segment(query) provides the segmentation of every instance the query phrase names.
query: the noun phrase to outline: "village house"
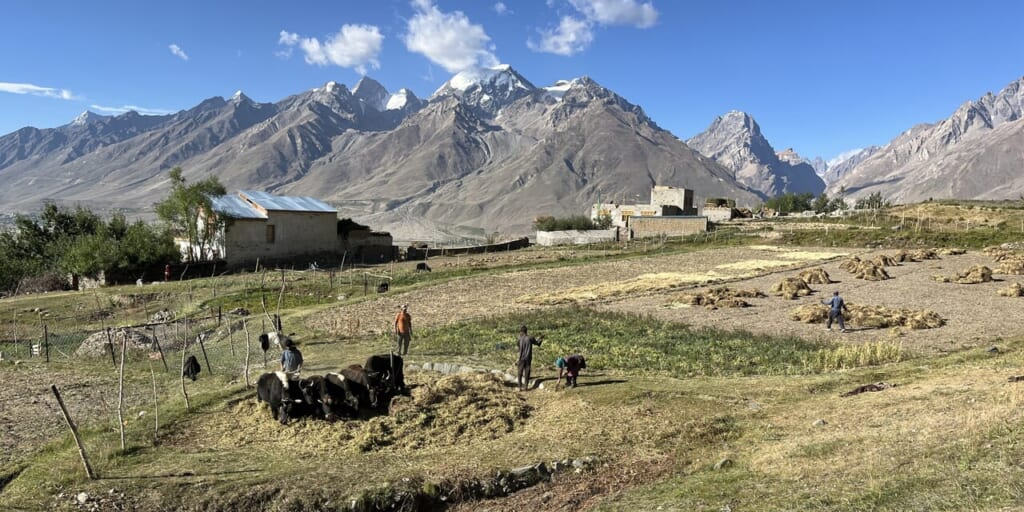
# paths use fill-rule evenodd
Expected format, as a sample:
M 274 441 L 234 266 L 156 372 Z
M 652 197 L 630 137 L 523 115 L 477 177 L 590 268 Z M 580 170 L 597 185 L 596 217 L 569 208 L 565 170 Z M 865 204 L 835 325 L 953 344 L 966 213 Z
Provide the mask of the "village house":
M 630 239 L 657 236 L 675 236 L 686 235 L 707 231 L 708 219 L 698 215 L 694 202 L 694 190 L 661 185 L 655 185 L 651 191 L 650 204 L 634 204 L 600 203 L 594 205 L 591 210 L 591 218 L 596 221 L 606 216 L 610 218 L 613 226 L 619 227 Z
M 283 196 L 253 191 L 239 192 L 212 198 L 213 211 L 227 220 L 224 230 L 218 234 L 213 250 L 214 259 L 222 259 L 229 267 L 259 261 L 268 262 L 312 262 L 332 263 L 347 254 L 350 262 L 373 263 L 392 260 L 395 251 L 390 234 L 374 232 L 347 219 L 339 221 L 336 208 L 318 199 L 300 196 Z

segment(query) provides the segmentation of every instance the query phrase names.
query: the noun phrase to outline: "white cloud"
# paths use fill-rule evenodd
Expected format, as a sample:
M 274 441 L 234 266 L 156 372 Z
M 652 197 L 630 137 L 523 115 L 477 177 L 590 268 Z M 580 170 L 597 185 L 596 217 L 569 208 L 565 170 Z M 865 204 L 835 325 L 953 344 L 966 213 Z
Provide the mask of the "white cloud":
M 172 44 L 168 46 L 168 47 L 172 54 L 180 58 L 185 61 L 189 61 L 189 56 L 176 44 Z
M 283 44 L 288 46 L 292 46 L 296 44 L 299 40 L 299 35 L 296 33 L 290 33 L 284 30 L 279 33 L 279 39 L 278 43 Z
M 119 107 L 109 107 L 92 104 L 90 108 L 101 113 L 118 114 L 124 113 L 130 111 L 134 111 L 140 114 L 147 115 L 164 115 L 174 113 L 170 110 L 149 108 L 131 105 L 127 105 Z
M 350 25 L 346 24 L 335 34 L 322 43 L 316 38 L 302 38 L 298 34 L 281 31 L 279 35 L 279 43 L 287 48 L 274 54 L 287 60 L 291 55 L 292 47 L 297 45 L 305 54 L 305 61 L 310 64 L 324 66 L 333 64 L 341 67 L 353 69 L 365 76 L 368 65 L 376 70 L 380 68 L 378 57 L 381 51 L 384 37 L 378 27 L 370 25 Z
M 404 39 L 408 51 L 422 54 L 431 61 L 454 73 L 469 68 L 479 66 L 487 67 L 497 65 L 499 61 L 493 52 L 489 37 L 481 25 L 473 24 L 460 10 L 444 14 L 433 4 L 432 0 L 413 0 L 412 4 L 417 12 L 408 22 L 408 31 Z
M 499 15 L 511 14 L 512 13 L 508 8 L 504 2 L 498 1 L 493 6 L 494 11 Z
M 656 23 L 659 14 L 651 2 L 641 3 L 636 0 L 569 0 L 574 7 L 590 21 L 605 25 L 627 25 L 639 28 L 649 28 Z
M 551 53 L 566 56 L 570 56 L 587 48 L 593 41 L 594 37 L 591 24 L 587 21 L 574 18 L 570 16 L 564 16 L 557 28 L 550 30 L 540 30 L 541 38 L 540 42 L 528 41 L 527 44 L 530 49 L 539 52 Z
M 68 100 L 78 99 L 69 90 L 46 87 L 25 83 L 18 83 L 0 82 L 0 92 L 4 92 L 16 94 L 24 94 Z

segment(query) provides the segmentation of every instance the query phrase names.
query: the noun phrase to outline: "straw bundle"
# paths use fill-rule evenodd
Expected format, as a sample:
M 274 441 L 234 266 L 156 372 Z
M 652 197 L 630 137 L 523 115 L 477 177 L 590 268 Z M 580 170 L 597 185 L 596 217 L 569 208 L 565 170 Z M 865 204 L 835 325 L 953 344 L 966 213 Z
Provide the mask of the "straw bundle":
M 1002 296 L 1011 297 L 1020 297 L 1024 296 L 1024 288 L 1019 282 L 1015 282 L 1014 284 L 1008 287 L 998 290 L 998 294 Z
M 804 280 L 798 277 L 786 277 L 772 288 L 772 292 L 787 299 L 795 299 L 800 296 L 810 295 L 813 291 Z
M 833 283 L 826 271 L 820 267 L 805 269 L 798 274 L 799 278 L 808 284 L 828 284 Z
M 841 264 L 841 268 L 849 272 L 859 279 L 864 279 L 870 281 L 877 281 L 890 279 L 890 277 L 883 267 L 876 265 L 874 262 L 862 260 L 858 257 L 854 257 Z

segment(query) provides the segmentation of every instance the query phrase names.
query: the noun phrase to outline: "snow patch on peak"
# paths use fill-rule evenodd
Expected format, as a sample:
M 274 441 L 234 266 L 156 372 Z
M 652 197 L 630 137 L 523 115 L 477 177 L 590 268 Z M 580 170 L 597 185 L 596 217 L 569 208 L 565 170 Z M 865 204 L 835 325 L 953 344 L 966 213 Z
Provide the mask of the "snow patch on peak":
M 233 95 L 232 97 L 235 99 L 239 99 L 245 96 L 242 90 L 237 90 Z
M 543 88 L 545 92 L 545 96 L 551 97 L 557 101 L 560 101 L 564 95 L 571 87 L 577 83 L 577 79 L 571 80 L 557 80 L 554 85 Z
M 390 96 L 387 101 L 385 106 L 385 110 L 400 110 L 408 104 L 411 93 L 408 89 L 403 88 Z
M 456 74 L 436 91 L 434 95 L 442 94 L 446 91 L 452 91 L 458 94 L 462 93 L 474 86 L 488 84 L 499 88 L 532 90 L 532 86 L 527 83 L 507 64 L 502 64 L 497 66 L 486 68 L 473 68 L 462 71 Z
M 325 84 L 324 89 L 325 91 L 329 93 L 334 92 L 338 85 L 336 81 L 330 81 Z

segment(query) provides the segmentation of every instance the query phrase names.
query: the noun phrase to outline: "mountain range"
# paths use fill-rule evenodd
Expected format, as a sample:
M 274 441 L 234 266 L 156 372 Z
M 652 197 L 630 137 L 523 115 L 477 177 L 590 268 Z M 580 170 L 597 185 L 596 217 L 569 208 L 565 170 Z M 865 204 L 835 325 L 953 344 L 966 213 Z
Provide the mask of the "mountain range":
M 256 103 L 240 91 L 230 98 L 212 97 L 174 115 L 148 116 L 132 112 L 108 117 L 87 111 L 66 125 L 45 129 L 25 127 L 0 138 L 0 214 L 37 211 L 46 200 L 67 205 L 79 204 L 100 211 L 116 208 L 145 215 L 169 191 L 168 170 L 180 165 L 189 181 L 216 175 L 229 190 L 244 189 L 318 197 L 338 207 L 340 213 L 406 240 L 436 240 L 527 232 L 536 215 L 583 215 L 595 201 L 643 202 L 654 184 L 694 188 L 699 203 L 707 197 L 728 197 L 750 207 L 783 192 L 842 194 L 850 199 L 876 192 L 895 202 L 933 198 L 1017 198 L 1024 190 L 1024 106 L 1024 77 L 996 93 L 963 104 L 948 120 L 915 126 L 884 146 L 851 151 L 829 161 L 803 158 L 794 149 L 774 150 L 751 115 L 735 111 L 717 117 L 705 131 L 684 142 L 652 121 L 642 109 L 586 76 L 537 87 L 508 65 L 459 72 L 424 100 L 405 88 L 393 93 L 366 76 L 351 89 L 334 81 L 273 103 Z
M 166 116 L 144 116 L 131 112 L 114 117 L 86 113 L 66 125 L 50 129 L 23 128 L 0 138 L 0 203 L 5 211 L 32 211 L 46 201 L 146 211 L 169 191 L 168 170 L 180 165 L 189 181 L 214 175 L 229 189 L 257 189 L 280 194 L 316 196 L 338 207 L 341 214 L 392 233 L 399 239 L 441 239 L 497 232 L 510 234 L 527 232 L 535 216 L 583 214 L 599 199 L 647 197 L 654 183 L 695 189 L 699 197 L 730 197 L 742 204 L 759 204 L 764 195 L 736 181 L 733 172 L 697 152 L 653 122 L 642 109 L 587 77 L 536 87 L 508 65 L 457 73 L 425 101 L 404 89 L 393 95 L 371 78 L 364 78 L 351 90 L 335 81 L 274 103 L 256 103 L 240 92 L 228 99 L 213 96 L 190 109 Z

